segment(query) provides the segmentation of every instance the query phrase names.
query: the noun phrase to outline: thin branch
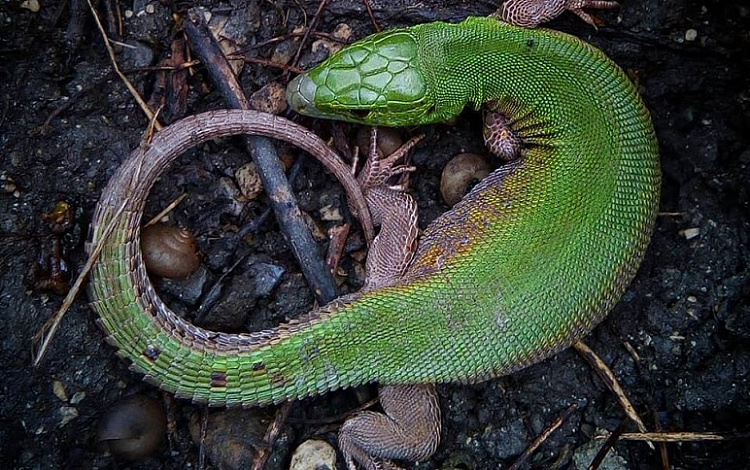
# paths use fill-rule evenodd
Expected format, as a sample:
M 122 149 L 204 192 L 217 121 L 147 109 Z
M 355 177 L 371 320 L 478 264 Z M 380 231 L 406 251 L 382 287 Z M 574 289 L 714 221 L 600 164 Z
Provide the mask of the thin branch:
M 123 82 L 143 111 L 157 130 L 161 130 L 162 126 L 155 118 L 155 114 L 153 112 L 145 102 L 132 84 L 120 70 L 115 57 L 115 53 L 111 45 L 111 43 L 99 18 L 97 12 L 92 3 L 91 0 L 87 0 L 89 6 L 98 28 L 103 39 L 115 72 Z
M 589 363 L 609 389 L 614 393 L 625 413 L 636 425 L 641 432 L 647 432 L 645 425 L 639 416 L 613 372 L 597 354 L 582 341 L 578 341 L 573 346 L 582 357 Z M 650 448 L 655 449 L 654 445 L 649 442 Z
M 304 275 L 320 304 L 326 304 L 338 296 L 337 286 L 333 277 L 328 270 L 315 242 L 303 219 L 292 190 L 270 139 L 254 136 L 246 136 L 245 141 L 250 154 L 258 169 L 264 187 L 272 206 L 279 224 L 288 241 Z M 213 83 L 219 90 L 229 108 L 250 109 L 249 103 L 227 60 L 209 29 L 201 12 L 196 9 L 190 9 L 183 27 L 194 53 L 204 65 Z
M 578 410 L 579 406 L 576 402 L 570 406 L 533 441 L 516 460 L 509 468 L 508 470 L 519 470 L 527 462 L 530 457 L 542 443 L 544 443 L 554 431 L 558 429 L 563 423 L 571 417 L 574 412 Z
M 380 32 L 382 30 L 381 29 L 374 17 L 373 11 L 371 6 L 369 0 L 363 0 L 363 2 L 367 10 L 368 14 L 369 17 L 376 32 Z
M 32 365 L 36 367 L 43 358 L 63 318 L 80 291 L 90 271 L 98 259 L 106 241 L 114 230 L 121 214 L 130 201 L 126 199 L 121 204 L 109 222 L 78 276 L 74 284 L 68 292 L 61 306 L 53 316 L 49 318 L 32 339 Z M 156 118 L 160 110 L 157 110 L 149 124 L 148 129 L 141 140 L 140 149 L 143 156 L 153 134 L 153 131 L 157 123 Z M 142 164 L 142 157 L 131 180 L 134 181 L 138 178 Z
M 155 216 L 144 225 L 144 227 L 156 224 L 165 216 L 173 210 L 180 203 L 187 197 L 187 193 L 183 193 L 176 198 L 167 206 Z
M 311 32 L 315 30 L 320 17 L 326 5 L 327 0 L 320 0 L 318 7 L 315 14 L 300 43 L 297 51 L 292 62 L 293 66 L 297 65 L 303 49 L 306 43 Z
M 647 432 L 643 433 L 624 433 L 620 436 L 620 440 L 644 441 L 657 442 L 683 442 L 706 441 L 724 441 L 746 439 L 750 439 L 750 432 L 725 433 L 719 432 Z

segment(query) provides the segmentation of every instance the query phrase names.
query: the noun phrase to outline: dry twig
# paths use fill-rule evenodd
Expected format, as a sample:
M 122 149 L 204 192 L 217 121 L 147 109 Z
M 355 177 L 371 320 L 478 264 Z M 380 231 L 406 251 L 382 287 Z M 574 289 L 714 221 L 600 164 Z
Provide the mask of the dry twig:
M 750 432 L 725 433 L 719 432 L 644 432 L 640 433 L 624 433 L 620 436 L 620 440 L 646 441 L 653 442 L 678 442 L 711 441 L 722 441 L 744 439 L 750 439 Z
M 53 316 L 49 318 L 42 327 L 34 336 L 32 340 L 32 365 L 37 367 L 45 354 L 65 314 L 74 301 L 94 264 L 97 260 L 105 242 L 113 231 L 122 212 L 129 201 L 125 200 L 118 208 L 91 252 L 85 264 L 65 298 L 61 306 Z M 156 125 L 157 110 L 141 142 L 140 149 L 140 156 L 145 155 L 147 146 L 153 135 L 153 130 Z M 142 166 L 142 158 L 133 176 L 133 181 L 137 180 Z
M 576 402 L 569 407 L 552 423 L 532 442 L 508 469 L 509 470 L 519 470 L 527 462 L 529 458 L 538 447 L 548 439 L 550 435 L 562 425 L 574 412 L 578 410 L 579 406 Z
M 187 193 L 183 193 L 176 198 L 167 206 L 155 216 L 146 223 L 144 227 L 156 224 L 165 216 L 173 210 L 180 203 L 187 197 Z
M 92 4 L 91 0 L 87 0 L 89 6 L 98 28 L 101 34 L 115 72 L 123 82 L 152 124 L 157 130 L 161 130 L 162 126 L 156 119 L 156 115 L 149 107 L 132 84 L 120 70 L 115 57 L 115 53 L 111 45 L 111 43 L 100 20 L 96 10 Z
M 645 433 L 647 431 L 645 425 L 641 419 L 612 371 L 597 354 L 582 341 L 577 341 L 573 346 L 579 353 L 594 369 L 605 384 L 616 396 L 626 414 L 636 425 L 640 431 Z M 650 448 L 655 449 L 652 443 L 649 443 Z

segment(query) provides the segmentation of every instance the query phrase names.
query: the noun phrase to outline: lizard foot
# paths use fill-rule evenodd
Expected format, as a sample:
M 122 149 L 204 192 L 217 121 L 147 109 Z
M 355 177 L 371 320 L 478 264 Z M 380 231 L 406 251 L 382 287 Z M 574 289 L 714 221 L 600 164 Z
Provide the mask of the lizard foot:
M 619 6 L 616 1 L 594 0 L 508 0 L 500 7 L 499 16 L 502 20 L 515 25 L 530 28 L 536 27 L 540 24 L 550 21 L 568 9 L 577 15 L 585 22 L 596 27 L 594 19 L 583 9 L 613 9 Z
M 399 175 L 405 175 L 415 170 L 415 168 L 405 163 L 397 166 L 396 162 L 402 159 L 405 161 L 408 154 L 414 147 L 425 136 L 421 135 L 412 138 L 388 156 L 384 156 L 379 152 L 377 144 L 377 127 L 372 127 L 370 137 L 370 151 L 365 165 L 357 178 L 362 191 L 366 193 L 368 189 L 384 185 L 393 177 Z M 388 186 L 398 191 L 405 191 L 408 183 L 403 181 L 395 186 Z
M 510 161 L 522 156 L 524 145 L 522 140 L 516 132 L 511 127 L 512 123 L 505 113 L 498 111 L 485 109 L 483 119 L 484 121 L 483 134 L 485 145 L 490 152 L 499 157 L 505 161 Z
M 435 451 L 439 443 L 440 433 L 440 409 L 434 385 L 406 385 L 404 386 L 382 386 L 379 391 L 380 401 L 384 413 L 366 411 L 358 413 L 344 423 L 339 432 L 339 447 L 344 455 L 349 470 L 356 470 L 355 460 L 366 470 L 392 470 L 401 469 L 391 460 L 423 460 L 430 457 Z

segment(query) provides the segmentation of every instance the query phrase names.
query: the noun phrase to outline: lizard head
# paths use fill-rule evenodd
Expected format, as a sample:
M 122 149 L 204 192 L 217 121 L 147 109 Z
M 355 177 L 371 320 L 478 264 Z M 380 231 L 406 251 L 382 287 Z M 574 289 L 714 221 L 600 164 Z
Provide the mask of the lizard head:
M 370 36 L 343 49 L 313 69 L 295 78 L 287 87 L 287 98 L 291 107 L 301 114 L 323 118 L 334 119 L 363 124 L 385 126 L 404 126 L 443 121 L 450 117 L 436 111 L 438 107 L 430 95 L 428 81 L 420 66 L 419 48 L 411 30 L 392 30 Z

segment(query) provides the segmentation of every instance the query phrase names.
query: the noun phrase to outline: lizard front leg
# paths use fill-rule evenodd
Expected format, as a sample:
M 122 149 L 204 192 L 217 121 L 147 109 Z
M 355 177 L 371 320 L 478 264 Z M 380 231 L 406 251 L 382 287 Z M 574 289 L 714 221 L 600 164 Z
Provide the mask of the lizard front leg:
M 384 413 L 365 411 L 357 414 L 345 422 L 339 432 L 339 446 L 345 458 L 349 470 L 356 470 L 355 460 L 367 470 L 394 470 L 399 468 L 392 460 L 423 460 L 432 455 L 439 444 L 440 430 L 440 409 L 434 384 L 419 384 L 400 386 L 381 386 L 378 392 Z M 368 159 L 357 180 L 360 185 L 375 225 L 382 227 L 369 251 L 367 262 L 367 275 L 363 292 L 397 284 L 412 258 L 417 239 L 417 207 L 412 197 L 406 193 L 404 186 L 388 186 L 391 177 L 413 170 L 408 166 L 395 164 L 418 142 L 413 139 L 389 156 L 383 157 L 377 153 L 376 133 L 373 129 Z M 509 116 L 518 114 L 499 103 L 489 102 L 485 104 L 484 127 L 485 144 L 491 152 L 507 161 L 523 158 L 524 146 L 513 125 L 523 127 L 523 116 L 518 117 L 520 122 L 516 122 Z
M 405 184 L 391 186 L 388 182 L 396 176 L 403 177 L 415 169 L 410 165 L 396 163 L 404 160 L 408 153 L 423 137 L 417 137 L 411 139 L 390 155 L 382 156 L 377 149 L 377 128 L 372 128 L 369 154 L 364 166 L 356 179 L 364 195 L 374 226 L 379 226 L 380 230 L 370 248 L 366 263 L 366 279 L 362 291 L 367 292 L 378 288 L 396 284 L 401 278 L 412 258 L 416 247 L 418 231 L 417 222 L 417 206 L 412 197 L 405 192 Z
M 567 10 L 577 14 L 584 22 L 596 27 L 594 20 L 584 9 L 612 9 L 620 6 L 614 1 L 592 0 L 508 0 L 502 6 L 496 15 L 506 22 L 522 27 L 533 28 L 541 24 L 552 20 Z
M 355 460 L 367 470 L 399 469 L 391 460 L 420 460 L 429 457 L 438 446 L 440 431 L 440 409 L 434 384 L 418 384 L 416 385 L 384 386 L 379 387 L 380 403 L 385 413 L 366 411 L 358 413 L 344 423 L 339 432 L 339 446 L 350 470 L 356 470 Z M 389 181 L 393 176 L 405 174 L 414 168 L 396 164 L 420 139 L 412 139 L 391 155 L 384 157 L 378 154 L 376 142 L 376 132 L 373 128 L 370 144 L 370 152 L 364 168 L 358 178 L 374 223 L 381 227 L 368 253 L 364 292 L 397 284 L 411 261 L 416 246 L 417 232 L 417 206 L 412 197 L 405 192 L 405 184 L 390 186 Z

